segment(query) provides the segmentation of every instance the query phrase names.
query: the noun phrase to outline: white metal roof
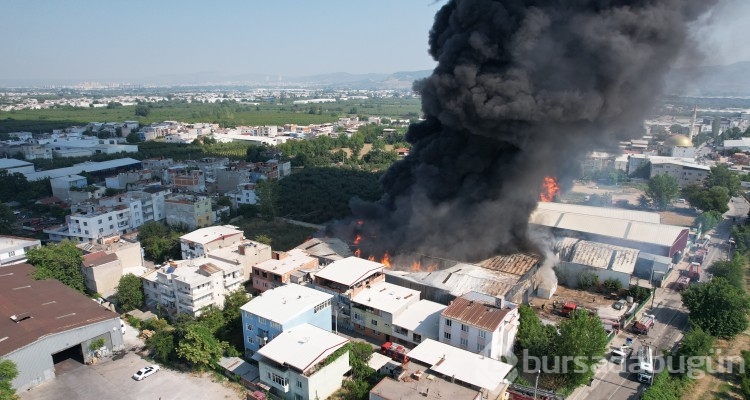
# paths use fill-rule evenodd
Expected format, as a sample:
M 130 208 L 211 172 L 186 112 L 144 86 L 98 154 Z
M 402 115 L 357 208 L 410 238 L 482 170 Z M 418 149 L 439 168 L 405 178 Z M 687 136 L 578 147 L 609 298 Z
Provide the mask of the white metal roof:
M 139 164 L 141 162 L 132 158 L 122 158 L 118 159 L 99 162 L 87 162 L 69 167 L 24 174 L 29 181 L 44 179 L 48 177 L 53 178 L 69 175 L 78 174 L 82 172 L 95 172 L 115 168 Z
M 560 242 L 561 253 L 561 259 L 577 264 L 589 266 L 602 269 L 610 269 L 614 271 L 630 274 L 634 271 L 635 266 L 640 250 L 582 240 L 578 240 L 570 238 L 567 238 Z
M 378 282 L 364 289 L 351 299 L 352 302 L 361 304 L 393 315 L 407 305 L 411 303 L 419 301 L 420 295 L 419 291 L 385 282 Z
M 285 331 L 259 349 L 257 353 L 282 365 L 289 365 L 304 372 L 323 360 L 339 348 L 347 343 L 348 339 L 342 337 L 309 324 L 305 323 Z
M 27 161 L 15 159 L 13 158 L 0 158 L 0 169 L 13 168 L 28 166 L 32 166 L 33 164 Z
M 283 324 L 294 317 L 303 313 L 328 300 L 333 298 L 333 295 L 297 284 L 291 283 L 263 292 L 260 296 L 255 298 L 242 306 L 242 310 L 280 324 Z
M 281 260 L 273 259 L 267 260 L 256 264 L 253 268 L 281 275 L 298 269 L 304 265 L 315 260 L 315 259 L 307 255 L 303 250 L 297 249 L 293 249 L 287 252 L 288 256 Z
M 393 318 L 392 324 L 419 334 L 430 334 L 437 335 L 440 315 L 447 306 L 424 299 L 416 303 L 411 305 L 402 312 Z
M 447 290 L 457 297 L 471 291 L 476 291 L 502 297 L 520 280 L 520 276 L 500 271 L 495 271 L 473 264 L 469 264 L 461 263 L 447 269 L 430 272 L 418 272 L 401 275 L 404 278 Z
M 238 230 L 236 226 L 228 225 L 222 226 L 214 226 L 198 229 L 191 232 L 180 237 L 181 240 L 202 244 L 206 244 L 218 239 L 220 239 L 226 236 L 230 236 L 239 234 L 243 234 L 243 230 Z
M 634 221 L 657 223 L 661 222 L 659 213 L 642 211 L 628 210 L 619 208 L 599 207 L 571 204 L 548 202 L 539 202 L 537 208 L 539 210 L 554 211 L 604 217 Z
M 347 286 L 351 286 L 371 275 L 377 272 L 382 272 L 385 268 L 384 264 L 352 256 L 344 259 L 335 261 L 325 267 L 315 274 L 318 277 Z
M 512 366 L 497 360 L 477 354 L 443 343 L 431 339 L 427 339 L 409 352 L 408 357 L 429 365 L 431 370 L 449 377 L 453 377 L 457 380 L 477 386 L 491 391 L 500 386 L 508 373 L 512 370 Z

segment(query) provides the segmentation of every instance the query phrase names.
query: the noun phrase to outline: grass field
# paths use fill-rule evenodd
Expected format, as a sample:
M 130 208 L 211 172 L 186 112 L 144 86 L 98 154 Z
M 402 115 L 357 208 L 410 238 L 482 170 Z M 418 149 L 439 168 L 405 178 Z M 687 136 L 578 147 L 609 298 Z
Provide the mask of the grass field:
M 143 124 L 171 120 L 189 123 L 194 122 L 205 122 L 218 123 L 225 127 L 243 126 L 296 124 L 301 125 L 329 123 L 343 116 L 353 114 L 365 116 L 382 116 L 392 118 L 417 118 L 420 110 L 420 100 L 415 98 L 408 99 L 385 99 L 351 100 L 320 104 L 270 104 L 262 103 L 258 106 L 235 103 L 219 103 L 211 104 L 176 102 L 150 103 L 150 114 L 146 117 L 135 115 L 135 106 L 109 108 L 63 108 L 39 110 L 22 110 L 6 112 L 0 112 L 0 132 L 30 131 L 35 133 L 46 132 L 75 125 L 84 125 L 90 122 L 121 122 L 127 120 L 134 120 Z

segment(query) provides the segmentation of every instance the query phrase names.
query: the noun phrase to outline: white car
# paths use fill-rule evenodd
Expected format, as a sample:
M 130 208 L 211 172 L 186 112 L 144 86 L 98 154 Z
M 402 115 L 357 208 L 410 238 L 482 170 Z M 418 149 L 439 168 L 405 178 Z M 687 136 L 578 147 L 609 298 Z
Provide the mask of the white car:
M 133 376 L 133 379 L 139 381 L 159 371 L 160 367 L 157 365 L 150 365 L 152 366 L 145 367 L 136 372 Z

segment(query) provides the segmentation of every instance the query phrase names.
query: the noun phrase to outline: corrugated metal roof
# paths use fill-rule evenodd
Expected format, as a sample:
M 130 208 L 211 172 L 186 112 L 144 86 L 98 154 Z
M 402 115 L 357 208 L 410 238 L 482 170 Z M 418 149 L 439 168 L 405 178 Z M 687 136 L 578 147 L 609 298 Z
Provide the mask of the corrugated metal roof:
M 479 265 L 490 270 L 509 273 L 515 275 L 522 276 L 539 263 L 541 257 L 536 255 L 525 253 L 516 253 L 516 254 L 496 256 L 478 263 Z
M 577 264 L 631 274 L 633 273 L 638 256 L 639 250 L 587 241 L 580 240 L 574 246 L 572 252 L 565 260 Z
M 95 172 L 109 169 L 135 165 L 141 162 L 132 158 L 122 158 L 118 159 L 99 162 L 89 162 L 73 165 L 75 166 L 24 174 L 28 181 L 44 179 L 48 177 L 53 178 L 81 173 L 82 172 Z
M 457 297 L 471 291 L 476 291 L 488 294 L 494 296 L 502 297 L 519 282 L 519 276 L 511 274 L 505 272 L 495 271 L 473 264 L 458 264 L 448 269 L 431 272 L 420 272 L 403 275 L 405 278 L 447 290 L 452 294 Z
M 554 211 L 604 217 L 634 221 L 654 223 L 661 223 L 661 218 L 658 213 L 623 209 L 621 208 L 599 207 L 561 203 L 547 202 L 538 202 L 537 210 Z
M 206 263 L 201 265 L 200 265 L 199 269 L 205 272 L 209 275 L 223 271 L 219 268 L 219 267 L 211 263 Z
M 501 309 L 495 306 L 462 298 L 456 298 L 441 314 L 443 317 L 455 320 L 465 324 L 474 326 L 487 331 L 492 331 L 497 330 L 500 325 L 510 311 L 510 308 Z

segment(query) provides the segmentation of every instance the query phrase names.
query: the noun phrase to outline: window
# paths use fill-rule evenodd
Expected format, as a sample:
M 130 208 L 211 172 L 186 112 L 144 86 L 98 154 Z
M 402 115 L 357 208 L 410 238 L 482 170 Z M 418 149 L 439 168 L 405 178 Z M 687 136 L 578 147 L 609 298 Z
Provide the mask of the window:
M 102 229 L 101 227 L 99 230 L 99 233 L 103 233 L 104 231 L 103 227 Z
M 110 215 L 108 218 L 109 221 L 112 221 L 113 219 L 112 215 L 111 217 Z
M 268 324 L 268 320 L 262 317 L 258 317 L 258 323 L 260 324 L 264 324 L 262 325 Z
M 83 226 L 87 226 L 87 222 L 83 222 Z
M 419 334 L 414 333 L 412 339 L 413 337 L 413 342 L 417 343 L 421 343 L 421 335 Z
M 102 224 L 102 219 L 99 219 L 97 223 L 100 224 Z
M 460 345 L 465 347 L 466 346 L 468 345 L 468 340 L 464 338 L 460 338 Z
M 394 325 L 394 332 L 401 335 L 406 335 L 408 334 L 408 330 L 404 328 L 400 327 Z
M 303 396 L 297 393 L 294 394 L 294 399 L 297 400 L 303 400 Z
M 354 314 L 354 319 L 357 320 L 362 320 L 362 318 L 356 311 Z
M 373 326 L 377 326 L 378 325 L 378 321 L 374 319 L 371 319 L 371 323 Z
M 282 386 L 287 386 L 288 382 L 288 379 L 284 377 L 278 375 L 274 373 L 268 372 L 268 379 Z
M 452 320 L 448 319 L 445 320 L 445 325 L 448 326 L 452 326 Z
M 451 338 L 451 334 L 448 332 L 444 332 L 444 338 L 450 340 Z
M 270 324 L 270 326 L 272 329 L 281 330 L 281 325 L 278 323 L 271 321 Z
M 469 331 L 469 327 L 467 325 L 463 324 L 461 324 L 461 331 L 466 332 L 468 332 Z
M 296 381 L 297 385 L 298 388 L 302 388 L 303 386 L 302 381 L 300 380 L 298 380 Z
M 248 337 L 247 340 L 249 344 L 254 344 L 254 339 L 252 337 Z
M 111 224 L 109 227 L 109 229 L 113 229 L 115 227 Z
M 487 337 L 486 336 L 486 331 L 480 330 L 479 329 L 478 337 L 483 338 Z
M 87 230 L 86 229 L 84 233 L 87 235 L 89 234 L 89 231 Z
M 248 331 L 252 331 L 253 330 L 253 326 L 251 324 L 247 324 L 246 327 Z
M 483 351 L 485 347 L 485 345 L 481 344 L 477 344 L 477 350 L 475 351 L 479 352 Z

